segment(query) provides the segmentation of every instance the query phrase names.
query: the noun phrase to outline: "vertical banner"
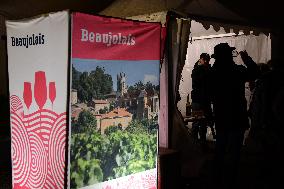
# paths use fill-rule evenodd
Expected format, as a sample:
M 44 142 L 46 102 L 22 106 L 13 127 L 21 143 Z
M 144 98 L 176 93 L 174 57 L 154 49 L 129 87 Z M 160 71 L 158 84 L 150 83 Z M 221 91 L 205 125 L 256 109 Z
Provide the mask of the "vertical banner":
M 148 23 L 128 21 L 119 19 L 94 16 L 78 13 L 73 13 L 72 18 L 72 79 L 71 106 L 72 112 L 70 158 L 70 188 L 115 189 L 155 189 L 157 184 L 157 171 L 156 167 L 158 142 L 159 88 L 160 48 L 160 40 L 161 26 L 157 23 Z
M 10 101 L 11 135 L 12 170 L 13 188 L 17 189 L 52 188 L 64 189 L 65 165 L 66 133 L 67 88 L 68 60 L 68 31 L 69 19 L 68 12 L 64 11 L 29 20 L 15 21 L 6 21 L 7 31 L 8 65 L 9 77 Z

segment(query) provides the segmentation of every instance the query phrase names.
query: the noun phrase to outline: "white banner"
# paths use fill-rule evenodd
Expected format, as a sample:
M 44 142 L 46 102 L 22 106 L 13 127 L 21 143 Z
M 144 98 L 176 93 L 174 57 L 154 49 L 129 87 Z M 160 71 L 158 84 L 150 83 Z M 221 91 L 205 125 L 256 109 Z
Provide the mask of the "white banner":
M 66 120 L 67 98 L 68 54 L 68 30 L 69 26 L 68 11 L 63 11 L 28 20 L 14 21 L 6 21 L 7 31 L 8 65 L 9 77 L 10 101 L 12 165 L 13 177 L 13 188 L 64 188 L 65 183 L 65 160 L 66 138 Z

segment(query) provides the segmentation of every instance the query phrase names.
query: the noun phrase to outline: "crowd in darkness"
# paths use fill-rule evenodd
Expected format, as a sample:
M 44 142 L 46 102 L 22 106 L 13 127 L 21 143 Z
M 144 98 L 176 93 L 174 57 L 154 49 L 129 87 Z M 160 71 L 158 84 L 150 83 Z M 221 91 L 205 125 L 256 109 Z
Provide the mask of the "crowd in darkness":
M 283 140 L 281 140 L 281 136 L 284 130 L 284 109 L 284 67 L 283 62 L 271 60 L 266 64 L 256 64 L 246 51 L 237 52 L 235 48 L 230 46 L 226 43 L 220 43 L 214 47 L 214 54 L 210 56 L 208 53 L 202 53 L 199 60 L 196 63 L 192 72 L 192 89 L 191 93 L 192 101 L 192 112 L 202 112 L 204 118 L 195 120 L 192 127 L 193 136 L 198 137 L 202 148 L 206 151 L 207 143 L 206 138 L 207 126 L 214 127 L 216 133 L 215 154 L 215 179 L 221 188 L 237 188 L 236 181 L 240 160 L 241 150 L 244 144 L 245 131 L 250 131 L 246 141 L 252 141 L 261 145 L 260 155 L 265 163 L 259 166 L 263 167 L 260 175 L 264 177 L 268 176 L 272 178 L 271 187 L 281 184 L 281 179 L 278 171 L 283 170 L 282 160 L 283 158 Z M 245 96 L 245 83 L 248 82 L 252 94 L 249 107 L 247 107 L 247 102 Z M 234 62 L 233 57 L 240 55 L 244 65 L 238 65 Z M 213 66 L 209 64 L 211 57 L 215 59 Z

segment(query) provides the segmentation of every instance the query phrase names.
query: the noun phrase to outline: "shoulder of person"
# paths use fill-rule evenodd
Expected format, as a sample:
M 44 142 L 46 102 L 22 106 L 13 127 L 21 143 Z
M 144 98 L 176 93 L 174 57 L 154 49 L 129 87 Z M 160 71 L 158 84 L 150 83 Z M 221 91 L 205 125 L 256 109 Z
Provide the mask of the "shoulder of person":
M 193 71 L 198 72 L 203 71 L 205 69 L 203 65 L 198 65 L 194 66 L 194 67 Z
M 246 66 L 242 65 L 239 65 L 235 64 L 235 70 L 236 70 L 241 73 L 247 73 L 248 70 Z
M 199 61 L 198 61 L 194 64 L 194 68 L 198 67 L 199 65 Z
M 235 64 L 235 67 L 240 70 L 246 70 L 247 68 L 247 67 L 243 65 L 239 65 Z

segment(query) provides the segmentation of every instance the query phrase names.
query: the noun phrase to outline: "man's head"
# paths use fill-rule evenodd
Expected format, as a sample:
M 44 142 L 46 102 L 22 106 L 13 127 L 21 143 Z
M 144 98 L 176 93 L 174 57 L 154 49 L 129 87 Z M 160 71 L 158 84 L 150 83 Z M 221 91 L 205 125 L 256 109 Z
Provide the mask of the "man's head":
M 230 47 L 228 43 L 221 43 L 217 45 L 214 48 L 214 54 L 211 55 L 212 58 L 217 59 L 228 59 L 228 58 L 232 59 L 233 56 L 232 53 L 235 49 L 235 47 Z
M 210 55 L 206 53 L 202 53 L 200 56 L 200 61 L 199 59 L 200 64 L 209 64 L 210 59 Z

